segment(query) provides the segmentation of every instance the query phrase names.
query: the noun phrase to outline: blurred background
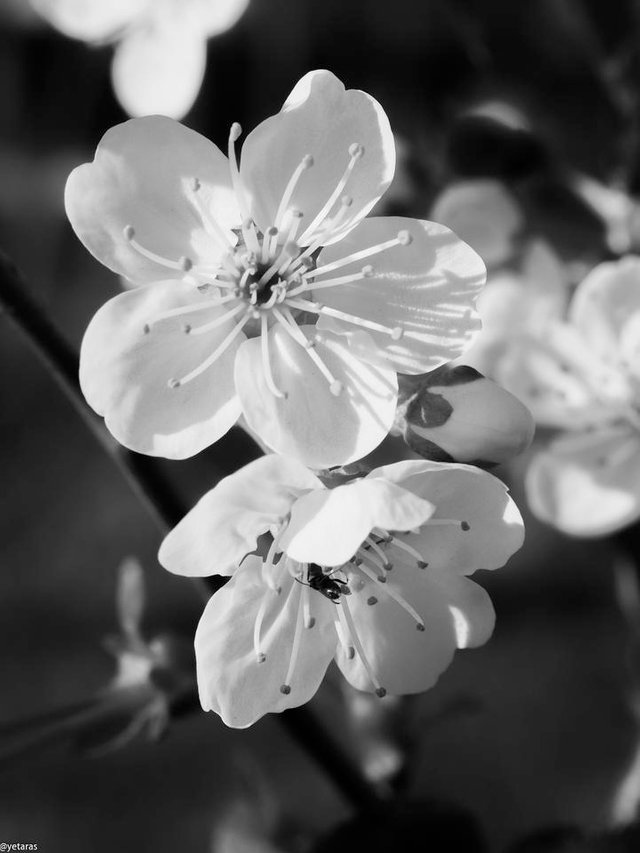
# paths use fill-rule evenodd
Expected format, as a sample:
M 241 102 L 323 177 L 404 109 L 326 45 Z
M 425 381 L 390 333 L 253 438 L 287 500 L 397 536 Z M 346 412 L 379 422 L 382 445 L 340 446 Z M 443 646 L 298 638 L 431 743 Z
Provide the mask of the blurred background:
M 160 532 L 14 326 L 0 316 L 0 841 L 34 843 L 48 853 L 154 850 L 186 853 L 303 850 L 350 815 L 350 807 L 272 715 L 246 731 L 228 731 L 216 716 L 187 707 L 157 742 L 132 737 L 121 749 L 108 733 L 84 746 L 67 731 L 17 752 L 15 722 L 90 703 L 113 680 L 118 661 L 102 642 L 119 631 L 116 601 L 125 558 L 134 557 L 142 568 L 146 599 L 141 631 L 148 640 L 171 634 L 186 661 L 201 603 L 192 585 L 163 571 L 156 561 Z M 381 102 L 397 135 L 398 173 L 380 211 L 445 221 L 480 251 L 494 277 L 522 275 L 533 246 L 549 261 L 541 276 L 556 275 L 568 292 L 596 262 L 637 248 L 640 112 L 640 4 L 632 0 L 532 0 L 526 3 L 492 0 L 251 0 L 235 24 L 208 41 L 204 81 L 183 121 L 224 148 L 232 120 L 249 129 L 279 108 L 298 78 L 312 68 L 328 67 L 350 88 L 365 89 Z M 497 632 L 485 648 L 461 653 L 433 690 L 379 713 L 329 676 L 313 706 L 373 778 L 391 778 L 399 769 L 407 796 L 443 801 L 471 813 L 491 851 L 508 851 L 529 834 L 563 825 L 594 833 L 633 818 L 640 793 L 640 735 L 635 708 L 634 634 L 621 601 L 616 543 L 569 540 L 529 516 L 522 492 L 525 458 L 496 472 L 510 483 L 527 525 L 526 545 L 503 571 L 475 576 L 491 593 L 498 616 Z M 92 313 L 122 285 L 83 249 L 66 221 L 62 199 L 65 180 L 73 166 L 91 159 L 102 133 L 127 117 L 112 90 L 112 46 L 69 37 L 24 0 L 0 0 L 0 247 L 14 260 L 67 338 L 77 347 Z M 187 462 L 161 465 L 187 505 L 259 451 L 237 428 L 213 448 Z M 412 761 L 401 766 L 407 744 Z

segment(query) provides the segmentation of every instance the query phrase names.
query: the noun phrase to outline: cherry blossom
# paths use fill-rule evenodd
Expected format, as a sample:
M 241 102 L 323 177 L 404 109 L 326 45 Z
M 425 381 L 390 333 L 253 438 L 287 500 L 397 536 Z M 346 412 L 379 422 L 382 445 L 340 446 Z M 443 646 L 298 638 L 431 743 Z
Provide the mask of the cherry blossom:
M 578 287 L 571 302 L 566 320 L 559 315 L 540 328 L 509 340 L 498 365 L 498 378 L 528 405 L 539 424 L 561 431 L 533 459 L 526 475 L 527 497 L 534 512 L 543 520 L 574 536 L 603 536 L 640 519 L 640 258 L 629 256 L 617 262 L 605 262 L 594 268 Z
M 504 485 L 492 475 L 467 465 L 419 461 L 397 462 L 331 489 L 295 460 L 270 454 L 226 478 L 209 491 L 165 539 L 159 553 L 160 562 L 171 572 L 192 576 L 227 574 L 232 578 L 210 600 L 198 625 L 195 642 L 199 690 L 202 706 L 219 714 L 228 725 L 242 729 L 266 714 L 302 704 L 315 694 L 332 658 L 353 687 L 378 695 L 415 693 L 429 689 L 452 661 L 455 651 L 483 644 L 492 634 L 495 615 L 487 592 L 467 577 L 477 568 L 500 568 L 523 542 L 522 520 Z M 261 535 L 270 534 L 267 557 L 256 556 L 256 544 Z
M 363 91 L 348 90 L 328 71 L 314 71 L 298 82 L 280 113 L 262 122 L 245 140 L 240 164 L 234 149 L 242 129 L 233 123 L 228 142 L 228 159 L 211 141 L 162 116 L 135 119 L 111 129 L 99 144 L 94 161 L 74 169 L 67 184 L 66 205 L 70 221 L 85 246 L 108 267 L 139 286 L 110 300 L 94 317 L 84 338 L 81 356 L 81 382 L 86 398 L 121 444 L 147 454 L 185 459 L 221 438 L 243 413 L 246 424 L 271 449 L 292 454 L 316 469 L 358 460 L 380 443 L 393 423 L 397 397 L 397 373 L 424 374 L 459 355 L 471 344 L 481 326 L 473 305 L 486 277 L 480 257 L 443 225 L 399 217 L 366 217 L 391 182 L 395 160 L 393 137 L 386 115 L 378 103 Z

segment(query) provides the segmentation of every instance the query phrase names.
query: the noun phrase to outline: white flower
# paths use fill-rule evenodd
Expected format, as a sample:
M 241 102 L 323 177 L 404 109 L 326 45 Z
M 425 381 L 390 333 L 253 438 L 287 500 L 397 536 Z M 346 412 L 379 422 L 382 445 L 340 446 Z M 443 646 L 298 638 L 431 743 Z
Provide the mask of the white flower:
M 363 91 L 349 91 L 327 70 L 306 74 L 293 91 L 279 114 L 264 121 L 245 139 L 239 167 L 234 147 L 241 130 L 233 124 L 229 140 L 229 159 L 200 135 L 162 117 L 133 120 L 109 130 L 99 145 L 94 162 L 79 167 L 70 175 L 66 192 L 67 213 L 76 232 L 90 251 L 111 269 L 142 286 L 115 297 L 96 314 L 86 333 L 81 352 L 81 382 L 86 398 L 120 442 L 137 451 L 174 458 L 188 457 L 219 439 L 243 413 L 248 424 L 272 450 L 293 454 L 318 469 L 359 459 L 379 444 L 392 425 L 397 397 L 396 371 L 412 374 L 427 372 L 456 357 L 470 344 L 481 325 L 472 306 L 486 276 L 482 259 L 443 225 L 396 217 L 364 219 L 392 180 L 395 159 L 392 132 L 381 106 Z
M 534 457 L 526 476 L 526 491 L 532 509 L 540 518 L 575 536 L 602 536 L 640 519 L 640 259 L 629 256 L 615 263 L 601 263 L 580 283 L 570 304 L 567 322 L 557 318 L 535 333 L 512 339 L 499 364 L 498 377 L 528 405 L 539 424 L 559 429 L 563 432 Z
M 204 75 L 206 63 L 207 39 L 230 28 L 245 11 L 249 0 L 31 0 L 33 6 L 55 27 L 67 36 L 89 42 L 116 42 L 112 68 L 112 77 L 115 93 L 124 110 L 130 115 L 139 116 L 154 113 L 180 118 L 188 112 L 197 97 Z
M 362 479 L 329 489 L 301 464 L 283 457 L 265 456 L 223 480 L 205 496 L 164 540 L 158 558 L 169 571 L 184 575 L 229 574 L 232 579 L 212 597 L 200 621 L 195 641 L 199 690 L 203 708 L 216 711 L 228 725 L 245 728 L 266 713 L 300 705 L 314 696 L 333 657 L 352 686 L 379 695 L 417 693 L 431 687 L 459 649 L 483 644 L 493 631 L 494 611 L 485 591 L 466 577 L 479 567 L 490 569 L 500 567 L 523 542 L 522 520 L 503 483 L 485 472 L 465 465 L 418 461 L 399 462 L 375 470 Z M 268 531 L 274 536 L 266 559 L 253 555 L 259 535 Z

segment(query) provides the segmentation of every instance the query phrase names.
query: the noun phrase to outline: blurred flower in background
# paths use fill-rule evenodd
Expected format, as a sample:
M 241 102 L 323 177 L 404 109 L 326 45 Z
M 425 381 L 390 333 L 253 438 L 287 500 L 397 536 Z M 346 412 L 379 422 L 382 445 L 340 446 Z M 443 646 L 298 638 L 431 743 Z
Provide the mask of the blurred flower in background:
M 563 315 L 569 299 L 570 287 L 565 266 L 549 244 L 541 239 L 532 238 L 524 248 L 517 264 L 494 271 L 478 299 L 477 308 L 482 320 L 482 333 L 459 361 L 495 378 L 496 364 L 507 342 L 515 346 L 522 335 L 543 335 L 550 322 Z
M 247 7 L 249 0 L 31 0 L 33 7 L 64 35 L 94 44 L 114 43 L 115 49 L 112 65 L 112 80 L 115 93 L 125 112 L 133 117 L 157 113 L 180 119 L 190 110 L 199 92 L 205 73 L 208 39 L 225 31 L 235 24 Z
M 552 439 L 546 448 L 535 455 L 526 475 L 527 498 L 535 514 L 567 533 L 580 536 L 604 536 L 640 518 L 640 258 L 628 256 L 617 262 L 599 264 L 579 285 L 570 304 L 567 319 L 560 315 L 507 340 L 498 367 L 499 379 L 528 405 L 539 424 L 561 430 L 561 435 Z

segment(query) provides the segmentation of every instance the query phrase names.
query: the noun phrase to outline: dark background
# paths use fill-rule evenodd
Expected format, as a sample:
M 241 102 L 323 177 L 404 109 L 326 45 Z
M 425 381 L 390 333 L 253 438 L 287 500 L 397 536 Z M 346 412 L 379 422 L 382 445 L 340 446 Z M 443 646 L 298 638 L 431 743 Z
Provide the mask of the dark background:
M 224 147 L 232 120 L 248 129 L 278 109 L 297 79 L 313 67 L 328 67 L 351 88 L 363 88 L 382 102 L 406 152 L 386 209 L 426 218 L 434 196 L 455 177 L 488 176 L 500 178 L 525 207 L 528 229 L 550 241 L 565 262 L 589 265 L 606 256 L 602 224 L 568 191 L 561 177 L 570 168 L 610 181 L 623 177 L 635 191 L 638 164 L 634 145 L 639 35 L 637 3 L 566 0 L 384 0 L 254 0 L 236 28 L 210 42 L 206 83 L 185 122 Z M 485 579 L 498 611 L 498 628 L 487 648 L 462 654 L 433 690 L 411 702 L 407 714 L 415 759 L 408 785 L 413 795 L 444 797 L 473 811 L 496 851 L 529 830 L 564 822 L 596 829 L 605 826 L 619 785 L 640 744 L 629 699 L 635 683 L 627 664 L 629 637 L 614 594 L 611 542 L 571 542 L 527 517 L 527 543 L 507 568 Z M 114 661 L 102 650 L 102 637 L 115 631 L 114 592 L 118 565 L 126 555 L 136 555 L 144 565 L 149 601 L 145 627 L 149 636 L 171 629 L 191 638 L 202 605 L 189 582 L 164 573 L 155 559 L 161 535 L 14 327 L 0 317 L 0 724 L 91 697 L 112 675 Z M 178 721 L 160 744 L 141 742 L 101 759 L 88 759 L 58 745 L 0 764 L 0 842 L 36 842 L 45 853 L 105 853 L 112 850 L 199 853 L 211 849 L 213 832 L 256 793 L 246 779 L 269 790 L 273 807 L 309 838 L 333 826 L 350 813 L 338 794 L 271 716 L 244 733 L 226 729 L 216 716 L 197 713 Z M 19 17 L 5 0 L 0 10 L 0 245 L 16 262 L 69 339 L 77 346 L 93 312 L 120 287 L 116 277 L 92 259 L 75 238 L 64 216 L 62 195 L 67 173 L 90 158 L 104 130 L 125 118 L 109 88 L 110 47 L 93 48 L 58 35 L 18 3 Z M 236 431 L 190 462 L 163 465 L 189 503 L 256 452 L 242 433 Z M 492 100 L 507 101 L 527 116 L 528 130 L 516 132 L 469 114 L 474 107 Z M 337 735 L 348 739 L 329 684 L 318 700 Z M 520 506 L 522 461 L 507 472 Z

